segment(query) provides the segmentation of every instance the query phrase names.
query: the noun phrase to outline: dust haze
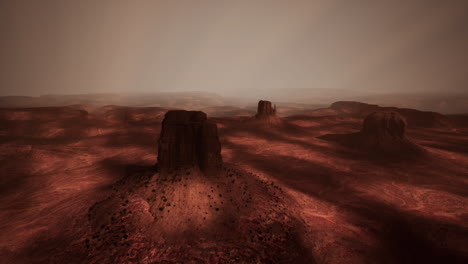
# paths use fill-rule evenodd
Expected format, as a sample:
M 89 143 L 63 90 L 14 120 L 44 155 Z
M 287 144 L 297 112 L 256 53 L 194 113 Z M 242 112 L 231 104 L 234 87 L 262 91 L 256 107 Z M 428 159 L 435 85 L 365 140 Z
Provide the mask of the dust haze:
M 99 0 L 2 0 L 0 10 L 0 262 L 15 264 L 69 263 L 216 264 L 229 263 L 254 264 L 468 263 L 468 67 L 467 0 L 398 0 L 283 0 Z
M 264 98 L 282 102 L 316 104 L 322 102 L 328 104 L 338 100 L 370 100 L 374 103 L 389 104 L 399 103 L 403 107 L 435 108 L 441 112 L 454 113 L 465 111 L 468 77 L 468 37 L 465 26 L 468 22 L 468 5 L 466 1 L 437 1 L 433 0 L 397 1 L 326 1 L 322 0 L 308 1 L 295 0 L 291 1 L 178 1 L 53 1 L 7 1 L 0 2 L 0 20 L 2 41 L 0 45 L 0 95 L 36 96 L 52 94 L 141 93 L 184 92 L 203 91 L 225 97 L 236 97 L 251 102 Z

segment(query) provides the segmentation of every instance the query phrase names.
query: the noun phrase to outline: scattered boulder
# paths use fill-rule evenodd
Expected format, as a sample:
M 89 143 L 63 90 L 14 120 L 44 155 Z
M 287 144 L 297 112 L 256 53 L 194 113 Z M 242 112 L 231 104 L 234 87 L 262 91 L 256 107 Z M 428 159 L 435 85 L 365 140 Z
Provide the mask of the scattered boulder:
M 206 174 L 218 171 L 222 168 L 221 146 L 218 136 L 217 128 L 216 124 L 207 120 L 206 114 L 200 111 L 193 111 L 176 110 L 167 112 L 162 123 L 162 128 L 159 141 L 158 156 L 158 168 L 163 171 L 169 171 L 175 169 L 190 167 L 197 167 Z

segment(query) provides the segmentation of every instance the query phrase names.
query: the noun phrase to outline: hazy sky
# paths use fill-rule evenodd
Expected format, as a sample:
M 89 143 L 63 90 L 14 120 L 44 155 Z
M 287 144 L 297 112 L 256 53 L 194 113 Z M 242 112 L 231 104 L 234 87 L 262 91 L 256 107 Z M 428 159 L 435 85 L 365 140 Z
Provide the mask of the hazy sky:
M 468 90 L 468 0 L 263 0 L 166 0 L 68 0 L 0 0 L 0 95 L 34 95 L 55 93 L 134 92 L 203 90 L 225 94 L 248 93 L 253 89 L 261 90 L 291 88 L 333 88 L 382 92 L 459 91 Z

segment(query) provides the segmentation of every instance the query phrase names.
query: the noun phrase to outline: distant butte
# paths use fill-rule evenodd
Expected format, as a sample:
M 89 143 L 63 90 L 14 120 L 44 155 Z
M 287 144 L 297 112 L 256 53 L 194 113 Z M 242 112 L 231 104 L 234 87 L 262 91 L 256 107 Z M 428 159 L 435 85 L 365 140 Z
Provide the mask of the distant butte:
M 258 104 L 257 112 L 254 118 L 256 120 L 267 123 L 268 124 L 279 124 L 281 121 L 279 117 L 277 117 L 276 112 L 276 105 L 271 106 L 273 105 L 270 101 L 260 100 Z
M 423 149 L 409 140 L 405 134 L 407 124 L 405 118 L 397 112 L 389 111 L 378 111 L 370 114 L 364 119 L 362 128 L 360 132 L 348 134 L 330 134 L 318 137 L 327 140 L 335 141 L 354 148 L 364 150 L 373 153 L 396 155 L 403 156 L 418 154 L 422 153 Z
M 403 116 L 396 112 L 380 111 L 382 112 L 375 112 L 367 116 L 364 120 L 362 129 L 360 133 L 360 143 L 367 149 L 381 152 L 398 153 L 400 154 L 410 152 L 415 152 L 420 150 L 418 146 L 407 139 L 405 135 L 406 121 Z
M 162 171 L 188 167 L 198 167 L 204 174 L 219 171 L 222 167 L 221 147 L 216 124 L 207 120 L 206 114 L 200 111 L 194 111 L 174 110 L 166 113 L 162 124 L 161 136 L 160 134 L 158 153 L 158 168 Z
M 266 118 L 273 116 L 276 116 L 276 105 L 273 106 L 275 107 L 272 107 L 272 103 L 269 101 L 260 100 L 258 103 L 258 108 L 256 116 L 257 119 L 261 119 Z
M 345 114 L 358 115 L 363 117 L 377 111 L 387 111 L 396 112 L 403 116 L 407 121 L 408 126 L 413 127 L 420 127 L 435 128 L 450 129 L 454 127 L 452 123 L 447 116 L 435 112 L 415 110 L 415 109 L 392 107 L 384 107 L 377 105 L 358 102 L 352 101 L 339 101 L 332 104 L 329 109 L 337 112 L 337 114 Z

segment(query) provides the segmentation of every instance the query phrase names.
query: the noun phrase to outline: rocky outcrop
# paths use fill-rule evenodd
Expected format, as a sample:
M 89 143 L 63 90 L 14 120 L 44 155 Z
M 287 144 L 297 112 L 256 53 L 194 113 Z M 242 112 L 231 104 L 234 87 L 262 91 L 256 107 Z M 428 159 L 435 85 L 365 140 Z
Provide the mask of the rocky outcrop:
M 335 114 L 345 114 L 356 115 L 364 117 L 374 112 L 379 111 L 396 112 L 403 116 L 406 119 L 408 126 L 415 127 L 420 127 L 435 128 L 448 129 L 453 128 L 453 124 L 448 117 L 436 112 L 422 111 L 414 109 L 391 107 L 382 107 L 377 105 L 358 102 L 352 101 L 340 101 L 332 104 L 329 109 L 330 109 L 336 112 Z
M 258 108 L 256 116 L 257 119 L 264 119 L 269 117 L 276 116 L 276 106 L 275 104 L 273 108 L 272 105 L 273 104 L 269 101 L 260 100 L 258 103 Z
M 397 112 L 385 112 L 375 112 L 367 116 L 364 120 L 362 129 L 359 134 L 360 144 L 365 148 L 372 151 L 396 153 L 411 151 L 417 149 L 416 145 L 407 139 L 405 135 L 406 123 L 405 119 Z
M 380 111 L 369 114 L 364 120 L 362 128 L 360 132 L 348 134 L 331 134 L 318 137 L 322 139 L 334 141 L 351 147 L 355 149 L 363 150 L 370 153 L 394 155 L 407 157 L 416 154 L 420 154 L 424 152 L 422 148 L 412 142 L 406 137 L 405 132 L 407 124 L 405 118 L 397 112 L 387 111 Z
M 406 122 L 404 118 L 399 114 L 395 112 L 374 112 L 366 117 L 363 123 L 363 127 L 361 131 L 362 134 L 372 137 L 375 137 L 383 139 L 405 139 L 405 134 Z
M 180 168 L 193 167 L 197 167 L 206 174 L 215 172 L 221 169 L 222 165 L 221 148 L 220 142 L 218 136 L 216 124 L 207 120 L 206 114 L 200 111 L 190 111 L 176 110 L 167 112 L 162 123 L 162 128 L 159 142 L 158 155 L 158 168 L 162 171 L 168 171 Z
M 397 112 L 389 111 L 380 111 L 369 114 L 364 120 L 362 130 L 357 134 L 354 143 L 359 148 L 375 153 L 381 153 L 400 156 L 410 157 L 424 152 L 422 148 L 411 141 L 405 135 L 407 123 L 404 117 Z
M 409 126 L 414 127 L 436 128 L 439 129 L 452 129 L 454 126 L 451 120 L 446 116 L 442 114 L 434 112 L 422 111 L 417 110 L 413 109 L 397 108 L 393 110 L 405 117 Z M 393 108 L 388 108 L 391 109 Z

